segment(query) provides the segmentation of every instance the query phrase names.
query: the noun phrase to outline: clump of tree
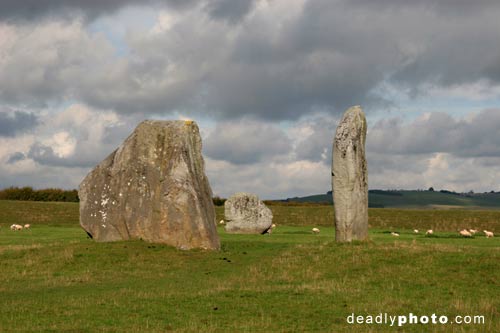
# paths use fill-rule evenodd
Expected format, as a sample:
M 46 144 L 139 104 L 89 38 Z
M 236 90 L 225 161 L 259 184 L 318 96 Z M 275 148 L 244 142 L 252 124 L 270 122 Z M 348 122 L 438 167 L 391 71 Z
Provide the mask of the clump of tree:
M 298 201 L 293 201 L 293 199 L 287 199 L 285 200 L 263 200 L 264 204 L 268 206 L 319 206 L 332 205 L 332 203 L 331 202 L 323 201 L 318 202 Z
M 216 197 L 213 197 L 213 202 L 215 206 L 220 206 L 224 205 L 225 201 L 227 200 L 226 198 L 222 198 L 218 196 L 214 196 Z
M 77 190 L 66 190 L 54 188 L 42 189 L 37 190 L 30 187 L 10 187 L 0 191 L 0 200 L 11 200 L 34 201 L 49 201 L 72 202 L 79 202 Z

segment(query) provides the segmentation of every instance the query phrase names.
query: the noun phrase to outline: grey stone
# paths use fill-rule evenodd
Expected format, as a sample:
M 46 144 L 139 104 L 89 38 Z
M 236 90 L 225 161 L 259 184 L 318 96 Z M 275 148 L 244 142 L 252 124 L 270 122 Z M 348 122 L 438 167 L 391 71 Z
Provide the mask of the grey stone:
M 333 144 L 332 178 L 333 196 L 335 211 L 336 242 L 349 242 L 353 240 L 366 240 L 368 237 L 368 186 L 367 163 L 365 157 L 365 146 L 367 126 L 365 116 L 360 106 L 354 106 L 347 110 L 337 128 Z
M 140 124 L 121 146 L 98 165 L 86 177 L 79 186 L 80 209 L 80 224 L 95 241 L 113 241 L 133 239 L 142 239 L 149 242 L 163 243 L 183 249 L 201 248 L 208 249 L 219 249 L 220 245 L 215 222 L 215 211 L 212 200 L 212 192 L 204 170 L 204 162 L 201 152 L 201 140 L 197 123 L 190 121 L 145 121 Z
M 225 216 L 226 224 L 225 229 L 227 233 L 242 234 L 262 234 L 267 232 L 271 228 L 273 215 L 270 209 L 254 194 L 242 193 L 236 193 L 225 201 Z

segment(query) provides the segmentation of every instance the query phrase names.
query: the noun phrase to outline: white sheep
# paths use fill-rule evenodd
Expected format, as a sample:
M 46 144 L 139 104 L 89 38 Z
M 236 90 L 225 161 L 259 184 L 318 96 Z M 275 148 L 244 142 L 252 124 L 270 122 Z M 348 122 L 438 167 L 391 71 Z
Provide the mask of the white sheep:
M 469 229 L 469 232 L 474 235 L 475 234 L 479 231 L 475 229 Z
M 276 224 L 272 224 L 271 227 L 272 229 L 276 228 Z
M 219 223 L 221 225 L 223 225 L 225 223 L 224 220 L 220 220 Z
M 391 235 L 397 237 L 401 236 L 400 235 L 399 233 L 395 232 L 391 232 Z
M 414 233 L 418 234 L 419 232 L 419 230 L 417 229 L 412 230 L 414 231 Z
M 321 231 L 317 228 L 312 228 L 312 232 L 315 234 L 321 233 L 319 232 Z
M 24 229 L 30 229 L 31 225 L 29 224 L 25 224 L 24 227 Z
M 459 231 L 460 235 L 464 237 L 472 237 L 472 235 L 468 230 L 464 229 L 464 230 Z
M 23 229 L 23 226 L 16 224 L 12 224 L 14 225 L 11 225 L 10 229 L 14 231 L 18 231 Z
M 483 231 L 485 234 L 486 238 L 492 238 L 494 237 L 494 233 L 490 231 L 484 230 Z
M 426 235 L 432 235 L 433 234 L 433 230 L 431 229 L 430 229 L 426 231 Z

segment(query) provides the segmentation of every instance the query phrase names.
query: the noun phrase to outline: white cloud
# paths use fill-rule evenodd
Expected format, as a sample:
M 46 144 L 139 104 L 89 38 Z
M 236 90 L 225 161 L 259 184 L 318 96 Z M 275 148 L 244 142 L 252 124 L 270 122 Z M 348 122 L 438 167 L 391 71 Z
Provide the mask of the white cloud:
M 282 199 L 290 196 L 303 195 L 307 195 L 313 193 L 322 193 L 328 191 L 331 187 L 330 168 L 321 162 L 300 161 L 280 162 L 261 162 L 257 164 L 247 165 L 237 165 L 222 161 L 213 160 L 209 158 L 205 158 L 206 166 L 208 176 L 213 190 L 215 194 L 226 197 L 238 192 L 243 191 L 254 193 L 265 199 Z
M 51 147 L 56 156 L 60 158 L 66 158 L 74 154 L 76 146 L 76 142 L 75 138 L 72 138 L 69 133 L 65 131 L 55 133 L 50 139 L 44 141 L 43 144 Z

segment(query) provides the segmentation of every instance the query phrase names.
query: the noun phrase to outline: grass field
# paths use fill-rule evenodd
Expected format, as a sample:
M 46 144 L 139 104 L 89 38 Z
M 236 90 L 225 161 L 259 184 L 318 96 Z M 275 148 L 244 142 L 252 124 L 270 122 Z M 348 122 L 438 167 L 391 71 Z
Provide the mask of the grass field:
M 487 228 L 499 232 L 500 213 L 484 211 L 450 211 L 370 210 L 370 242 L 339 245 L 334 242 L 333 213 L 331 207 L 272 207 L 278 227 L 272 235 L 228 235 L 219 226 L 222 248 L 219 252 L 181 251 L 166 246 L 139 241 L 106 243 L 95 243 L 78 226 L 78 205 L 69 203 L 35 203 L 0 201 L 0 332 L 319 332 L 500 332 L 500 238 L 487 239 L 482 235 L 469 239 L 457 238 L 455 230 L 461 227 Z M 382 325 L 368 324 L 348 325 L 345 318 L 352 313 L 359 315 L 406 315 L 410 312 L 419 315 L 447 315 L 451 320 L 457 315 L 483 315 L 486 323 L 477 325 L 408 325 L 398 328 Z M 32 229 L 14 233 L 7 229 L 11 223 L 32 223 Z M 413 234 L 411 230 L 416 227 L 423 229 L 432 227 L 438 231 L 434 237 Z M 321 234 L 313 235 L 310 231 L 312 226 L 320 226 Z M 391 237 L 390 230 L 402 232 L 400 237 Z M 217 208 L 219 219 L 222 211 Z

